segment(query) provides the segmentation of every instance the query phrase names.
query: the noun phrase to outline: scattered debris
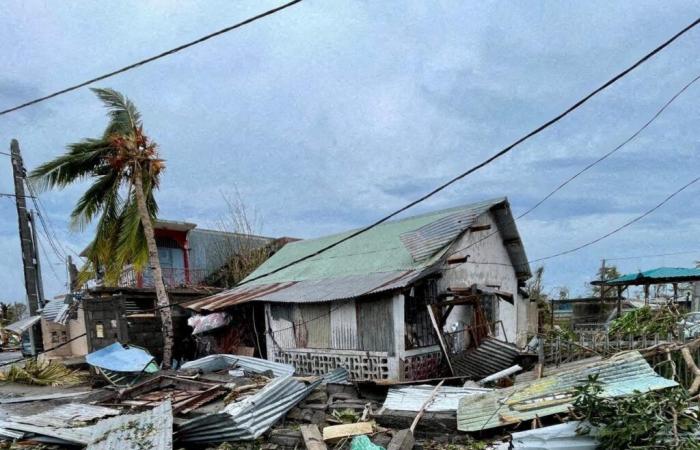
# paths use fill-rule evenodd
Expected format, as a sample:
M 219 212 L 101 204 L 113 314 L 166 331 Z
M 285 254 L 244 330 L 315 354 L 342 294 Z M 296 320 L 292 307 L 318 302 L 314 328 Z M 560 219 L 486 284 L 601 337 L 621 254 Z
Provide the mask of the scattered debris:
M 263 373 L 270 370 L 275 377 L 288 376 L 293 375 L 295 371 L 294 367 L 288 365 L 257 358 L 239 355 L 215 354 L 217 355 L 211 355 L 183 364 L 181 370 L 196 370 L 202 373 L 216 372 L 221 370 L 238 368 L 255 373 Z
M 51 361 L 30 359 L 23 362 L 11 365 L 9 369 L 5 371 L 0 371 L 0 381 L 4 381 L 43 386 L 67 386 L 79 384 L 85 379 L 76 371 L 66 368 L 63 364 Z
M 85 396 L 91 393 L 93 391 L 82 391 L 80 392 L 63 392 L 48 394 L 29 396 L 25 396 L 5 398 L 0 398 L 0 404 L 25 403 L 25 402 L 42 401 L 62 399 Z
M 135 386 L 120 391 L 113 402 L 120 405 L 139 406 L 151 406 L 159 404 L 166 400 L 171 401 L 173 414 L 181 413 L 185 414 L 196 408 L 223 396 L 226 392 L 220 384 L 207 383 L 170 376 L 159 376 L 143 382 Z

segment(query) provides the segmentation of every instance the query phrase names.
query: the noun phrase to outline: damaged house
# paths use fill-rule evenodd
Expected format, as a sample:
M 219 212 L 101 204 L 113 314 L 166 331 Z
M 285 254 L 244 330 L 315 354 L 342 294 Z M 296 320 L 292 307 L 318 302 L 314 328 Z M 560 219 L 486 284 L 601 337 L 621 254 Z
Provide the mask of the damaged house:
M 261 248 L 269 248 L 272 254 L 278 240 L 266 237 L 198 228 L 194 223 L 177 221 L 157 220 L 154 224 L 155 237 L 165 285 L 171 302 L 178 303 L 189 301 L 220 291 L 221 270 L 242 251 Z M 154 283 L 149 267 L 140 272 L 131 267 L 125 267 L 117 286 L 105 286 L 100 279 L 89 282 L 86 290 L 80 293 L 85 319 L 88 351 L 93 351 L 118 342 L 135 345 L 145 348 L 158 358 L 162 352 L 162 334 L 159 316 L 155 310 L 156 298 Z M 192 358 L 196 350 L 182 341 L 191 334 L 187 324 L 188 313 L 180 307 L 173 307 L 173 314 L 175 337 L 179 343 L 176 347 L 177 358 Z
M 500 198 L 383 223 L 321 254 L 275 272 L 291 262 L 309 255 L 349 235 L 354 231 L 289 243 L 251 274 L 249 280 L 268 273 L 272 274 L 190 303 L 186 306 L 200 314 L 228 311 L 235 316 L 235 308 L 254 302 L 257 315 L 257 329 L 269 360 L 293 365 L 300 373 L 323 374 L 337 367 L 345 367 L 354 380 L 405 379 L 425 379 L 435 375 L 448 364 L 453 373 L 460 370 L 450 362 L 452 354 L 477 346 L 491 338 L 511 345 L 497 345 L 489 351 L 488 359 L 498 359 L 499 354 L 517 351 L 512 343 L 524 344 L 528 331 L 536 330 L 530 302 L 521 289 L 531 273 L 507 198 Z M 467 374 L 477 376 L 466 367 Z

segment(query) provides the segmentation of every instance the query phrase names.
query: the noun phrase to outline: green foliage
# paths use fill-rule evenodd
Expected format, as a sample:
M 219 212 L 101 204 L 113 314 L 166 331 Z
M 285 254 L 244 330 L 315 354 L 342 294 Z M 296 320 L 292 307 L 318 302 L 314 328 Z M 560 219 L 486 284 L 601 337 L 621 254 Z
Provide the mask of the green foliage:
M 583 420 L 595 428 L 595 435 L 601 444 L 600 448 L 609 450 L 638 449 L 662 449 L 695 450 L 700 449 L 700 444 L 695 437 L 695 433 L 700 431 L 700 424 L 696 410 L 690 408 L 690 398 L 686 390 L 681 387 L 644 393 L 636 392 L 630 396 L 613 398 L 602 397 L 602 387 L 595 376 L 590 376 L 587 383 L 577 388 L 573 414 L 576 419 Z M 580 430 L 583 433 L 591 432 L 589 428 Z
M 148 262 L 148 253 L 142 224 L 136 206 L 134 175 L 140 172 L 150 220 L 155 219 L 158 210 L 152 193 L 158 186 L 160 174 L 164 167 L 163 162 L 158 157 L 156 144 L 144 134 L 140 115 L 132 101 L 112 89 L 92 89 L 108 110 L 109 121 L 102 136 L 97 138 L 90 138 L 68 145 L 66 153 L 41 165 L 31 172 L 30 180 L 39 189 L 61 189 L 78 182 L 90 179 L 92 183 L 78 201 L 71 214 L 71 222 L 74 228 L 83 229 L 92 221 L 97 220 L 95 237 L 88 250 L 88 263 L 81 271 L 79 281 L 84 282 L 100 273 L 108 285 L 116 283 L 125 265 L 132 264 L 140 271 Z
M 657 310 L 652 310 L 649 306 L 645 306 L 626 313 L 612 322 L 609 328 L 609 335 L 638 336 L 658 334 L 665 335 L 669 333 L 676 334 L 677 330 L 677 323 L 680 319 L 679 314 L 669 306 L 666 306 Z

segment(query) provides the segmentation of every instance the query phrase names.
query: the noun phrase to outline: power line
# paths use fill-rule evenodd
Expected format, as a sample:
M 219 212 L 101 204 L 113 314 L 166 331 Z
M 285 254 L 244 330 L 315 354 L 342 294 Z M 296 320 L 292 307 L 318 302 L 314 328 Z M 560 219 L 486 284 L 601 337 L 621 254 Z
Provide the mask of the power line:
M 554 124 L 581 106 L 594 96 L 613 84 L 669 45 L 681 36 L 700 23 L 700 19 L 696 19 L 694 22 L 676 34 L 633 64 L 575 103 L 566 110 L 501 150 L 489 158 L 455 177 L 416 200 L 379 220 L 345 237 L 310 254 L 292 261 L 276 269 L 238 283 L 236 287 L 241 286 L 276 273 L 321 254 L 381 224 L 441 191 L 479 169 L 485 166 L 509 152 L 518 145 Z M 153 312 L 172 307 L 176 303 L 171 303 L 152 308 Z M 315 319 L 329 315 L 331 311 Z
M 3 155 L 11 157 L 12 155 L 9 153 L 4 152 L 0 152 L 0 155 Z
M 640 259 L 645 258 L 660 257 L 680 255 L 689 254 L 693 254 L 700 253 L 700 250 L 695 250 L 691 251 L 686 251 L 666 253 L 631 256 L 619 257 L 610 258 L 606 257 L 605 259 L 606 261 L 627 260 Z
M 524 212 L 511 220 L 511 224 L 515 224 L 517 220 L 521 219 L 533 211 L 540 206 L 555 194 L 582 174 L 603 161 L 633 140 L 650 125 L 659 118 L 662 113 L 679 97 L 692 85 L 700 79 L 700 75 L 698 75 L 680 89 L 667 101 L 662 106 L 654 115 L 630 136 L 610 151 L 584 167 L 561 184 Z M 468 249 L 496 234 L 499 230 L 495 230 L 478 240 L 464 247 L 455 250 L 445 255 L 448 257 Z
M 586 243 L 565 251 L 560 252 L 555 254 L 529 261 L 529 263 L 542 261 L 550 259 L 577 251 L 594 244 L 612 235 L 633 224 L 654 212 L 655 211 L 669 201 L 678 194 L 700 180 L 699 176 L 672 193 L 655 206 L 638 216 L 609 232 L 597 238 Z
M 17 198 L 17 197 L 22 198 L 32 198 L 32 196 L 26 196 L 28 195 L 22 196 L 17 196 L 16 194 L 0 193 L 0 197 Z
M 89 85 L 95 82 L 103 80 L 152 62 L 183 50 L 253 22 L 287 8 L 302 1 L 303 0 L 294 0 L 292 1 L 257 15 L 238 23 L 209 34 L 195 40 L 171 49 L 108 73 L 96 77 L 53 93 L 24 103 L 4 110 L 0 111 L 0 115 L 4 115 L 9 113 L 44 101 Z
M 246 280 L 237 284 L 240 286 L 262 278 L 266 277 L 321 254 L 385 222 L 399 214 L 424 201 L 453 184 L 510 152 L 512 149 L 556 123 L 584 104 L 593 97 L 607 88 L 651 58 L 684 34 L 699 24 L 700 18 L 696 20 L 650 52 L 591 92 L 576 102 L 566 110 L 528 133 L 490 157 L 410 203 L 379 220 L 354 232 L 347 236 L 314 252 L 268 272 Z

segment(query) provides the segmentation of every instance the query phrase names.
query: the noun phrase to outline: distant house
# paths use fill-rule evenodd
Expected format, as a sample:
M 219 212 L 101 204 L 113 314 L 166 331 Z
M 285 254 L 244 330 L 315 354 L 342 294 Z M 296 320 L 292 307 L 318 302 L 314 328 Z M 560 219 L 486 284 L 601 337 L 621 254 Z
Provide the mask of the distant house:
M 163 277 L 171 303 L 179 303 L 193 300 L 222 290 L 212 280 L 217 278 L 217 272 L 241 252 L 269 246 L 271 254 L 277 241 L 273 238 L 197 228 L 195 223 L 165 220 L 157 220 L 153 225 Z M 107 286 L 99 279 L 91 281 L 85 291 L 80 293 L 84 311 L 89 352 L 104 347 L 117 341 L 144 347 L 158 357 L 162 351 L 162 335 L 159 317 L 155 310 L 156 300 L 153 278 L 149 268 L 139 271 L 126 266 L 116 286 Z M 173 307 L 173 317 L 176 340 L 189 335 L 186 324 L 187 314 L 181 307 Z
M 520 289 L 532 274 L 507 199 L 500 198 L 384 223 L 327 251 L 286 268 L 275 271 L 349 235 L 352 231 L 325 237 L 289 243 L 254 272 L 249 280 L 273 271 L 270 275 L 188 304 L 190 308 L 202 314 L 228 310 L 253 301 L 260 306 L 258 316 L 264 315 L 267 359 L 293 364 L 300 372 L 320 374 L 339 366 L 347 367 L 354 379 L 423 379 L 437 370 L 442 358 L 440 343 L 427 307 L 457 292 L 479 292 L 490 330 L 502 339 L 524 343 L 528 331 L 536 330 L 536 324 L 529 324 L 532 306 Z M 475 305 L 453 304 L 445 312 L 442 330 L 453 338 L 468 337 L 466 332 L 477 322 Z

